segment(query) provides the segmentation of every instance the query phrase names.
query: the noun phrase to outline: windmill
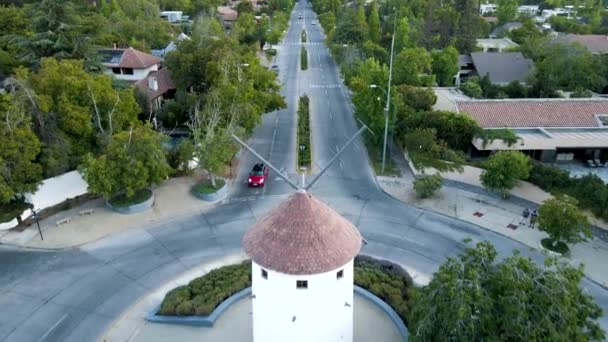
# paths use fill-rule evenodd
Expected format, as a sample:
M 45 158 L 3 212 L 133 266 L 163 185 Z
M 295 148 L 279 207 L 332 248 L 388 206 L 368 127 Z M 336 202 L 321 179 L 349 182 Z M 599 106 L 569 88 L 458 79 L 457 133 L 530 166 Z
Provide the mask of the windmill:
M 300 187 L 236 136 L 231 135 L 237 142 L 268 166 L 297 191 L 248 230 L 243 238 L 243 248 L 251 260 L 253 342 L 304 342 L 313 341 L 318 342 L 353 341 L 354 259 L 365 242 L 357 228 L 349 221 L 307 192 L 363 131 L 370 128 L 363 125 L 333 157 L 308 185 L 303 174 Z

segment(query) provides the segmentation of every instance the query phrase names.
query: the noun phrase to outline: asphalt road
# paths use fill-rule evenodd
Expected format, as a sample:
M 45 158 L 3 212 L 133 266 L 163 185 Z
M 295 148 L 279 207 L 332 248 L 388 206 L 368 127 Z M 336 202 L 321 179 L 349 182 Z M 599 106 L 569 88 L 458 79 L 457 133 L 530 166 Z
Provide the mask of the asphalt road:
M 258 190 L 245 187 L 246 176 L 255 160 L 249 153 L 243 152 L 238 172 L 241 182 L 235 186 L 228 199 L 212 209 L 201 213 L 131 230 L 79 248 L 50 252 L 5 248 L 0 249 L 0 341 L 97 341 L 113 321 L 150 290 L 159 287 L 170 279 L 203 262 L 240 252 L 241 237 L 251 225 L 293 190 L 273 174 L 267 186 Z M 368 242 L 361 252 L 399 262 L 411 272 L 417 282 L 424 283 L 446 258 L 456 256 L 466 247 L 462 240 L 469 237 L 473 242 L 488 240 L 494 243 L 501 256 L 509 255 L 514 248 L 539 262 L 543 261 L 543 255 L 503 236 L 464 222 L 418 209 L 395 200 L 381 192 L 374 181 L 362 144 L 358 141 L 358 147 L 353 145 L 312 189 L 312 193 L 357 225 Z M 335 66 L 323 45 L 319 25 L 312 25 L 315 16 L 303 1 L 296 5 L 286 37 L 278 58 L 288 108 L 266 115 L 250 142 L 254 148 L 289 175 L 295 181 L 300 181 L 300 176 L 295 173 L 295 105 L 300 94 L 307 93 L 311 98 L 314 158 L 317 172 L 356 129 Z M 299 38 L 304 24 L 312 44 L 308 44 L 310 67 L 307 72 L 299 72 Z M 583 285 L 607 312 L 608 308 L 608 291 L 585 279 Z M 605 315 L 600 322 L 608 330 L 608 320 Z M 296 19 L 299 12 L 304 14 L 304 20 Z

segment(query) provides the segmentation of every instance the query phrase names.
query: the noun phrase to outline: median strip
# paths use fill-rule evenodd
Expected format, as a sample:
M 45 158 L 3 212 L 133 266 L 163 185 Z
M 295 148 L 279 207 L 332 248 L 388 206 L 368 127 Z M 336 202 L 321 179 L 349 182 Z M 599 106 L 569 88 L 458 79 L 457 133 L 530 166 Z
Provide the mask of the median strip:
M 297 139 L 297 143 L 298 149 L 297 154 L 298 158 L 297 163 L 299 171 L 306 171 L 311 169 L 311 144 L 310 127 L 309 104 L 309 99 L 307 95 L 300 97 L 299 101 L 298 112 Z
M 301 41 L 304 43 L 306 43 L 307 39 L 306 31 L 304 30 L 302 30 L 301 35 Z
M 307 70 L 308 65 L 307 64 L 307 52 L 304 46 L 302 46 L 301 49 L 301 70 Z

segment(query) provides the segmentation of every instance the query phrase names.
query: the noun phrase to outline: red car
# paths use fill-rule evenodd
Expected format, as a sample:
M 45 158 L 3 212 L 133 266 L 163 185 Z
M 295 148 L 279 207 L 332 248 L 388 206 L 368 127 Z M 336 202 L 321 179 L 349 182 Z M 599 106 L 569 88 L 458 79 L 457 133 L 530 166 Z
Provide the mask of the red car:
M 263 187 L 267 181 L 269 170 L 263 163 L 259 163 L 254 165 L 253 170 L 249 173 L 248 184 L 250 187 Z

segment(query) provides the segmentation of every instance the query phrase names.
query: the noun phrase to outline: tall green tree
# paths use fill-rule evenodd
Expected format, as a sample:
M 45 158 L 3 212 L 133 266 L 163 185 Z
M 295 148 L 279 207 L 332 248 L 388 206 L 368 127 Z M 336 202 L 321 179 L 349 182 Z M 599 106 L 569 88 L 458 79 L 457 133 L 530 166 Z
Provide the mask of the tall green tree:
M 29 192 L 34 192 L 42 179 L 42 170 L 40 165 L 36 161 L 38 155 L 41 149 L 41 145 L 38 138 L 31 130 L 31 119 L 27 113 L 17 104 L 11 102 L 11 96 L 0 93 L 0 204 L 4 204 L 8 203 L 16 196 Z
M 114 133 L 123 130 L 137 121 L 137 116 L 141 110 L 135 98 L 132 88 L 118 90 L 113 88 L 111 76 L 104 75 L 94 75 L 86 72 L 82 61 L 70 60 L 58 60 L 51 58 L 43 58 L 38 71 L 34 73 L 22 69 L 18 70 L 16 78 L 10 82 L 15 88 L 15 100 L 29 112 L 33 119 L 34 132 L 39 136 L 44 145 L 40 158 L 46 177 L 54 176 L 77 167 L 84 155 L 103 147 Z
M 501 151 L 491 155 L 484 164 L 484 169 L 480 177 L 481 183 L 490 190 L 499 192 L 504 198 L 508 197 L 510 190 L 517 185 L 518 181 L 527 179 L 532 166 L 529 157 L 518 151 Z
M 578 207 L 578 202 L 573 198 L 566 195 L 552 198 L 545 201 L 539 208 L 538 223 L 539 229 L 547 232 L 556 245 L 559 241 L 570 243 L 577 243 L 585 241 L 592 236 L 589 221 L 587 217 Z
M 91 155 L 87 156 L 81 169 L 84 177 L 89 186 L 89 191 L 103 196 L 108 199 L 116 195 L 123 194 L 128 198 L 153 184 L 158 184 L 167 177 L 170 171 L 162 144 L 165 137 L 160 133 L 156 132 L 149 126 L 140 126 L 129 130 L 117 133 L 113 136 L 104 154 L 96 158 Z
M 499 19 L 499 23 L 506 23 L 511 21 L 515 19 L 518 13 L 518 7 L 519 3 L 518 0 L 497 0 L 497 6 L 496 15 Z
M 498 252 L 488 241 L 478 243 L 475 248 L 468 248 L 457 258 L 449 258 L 437 271 L 428 285 L 413 293 L 411 318 L 408 327 L 410 341 L 540 341 L 600 341 L 605 338 L 605 334 L 596 320 L 602 316 L 602 309 L 587 292 L 581 288 L 580 283 L 584 275 L 581 266 L 577 268 L 550 258 L 541 266 L 536 265 L 531 259 L 515 254 L 501 261 L 497 260 Z
M 426 49 L 420 47 L 416 48 L 407 48 L 402 50 L 395 58 L 393 69 L 394 84 L 401 85 L 403 84 L 415 86 L 430 86 L 433 84 L 434 78 L 432 74 L 431 57 Z
M 377 5 L 374 1 L 371 6 L 371 9 L 368 20 L 369 32 L 369 37 L 371 41 L 375 43 L 379 43 L 382 35 L 379 16 L 378 11 Z
M 482 20 L 479 16 L 479 0 L 455 0 L 454 5 L 454 9 L 460 15 L 456 32 L 456 46 L 460 53 L 467 54 L 475 50 L 477 35 L 480 29 L 480 21 Z
M 455 76 L 459 70 L 458 51 L 452 45 L 441 50 L 434 50 L 431 52 L 432 68 L 433 73 L 436 77 L 437 83 L 441 86 L 452 86 Z

